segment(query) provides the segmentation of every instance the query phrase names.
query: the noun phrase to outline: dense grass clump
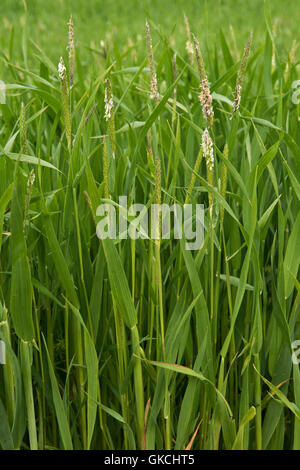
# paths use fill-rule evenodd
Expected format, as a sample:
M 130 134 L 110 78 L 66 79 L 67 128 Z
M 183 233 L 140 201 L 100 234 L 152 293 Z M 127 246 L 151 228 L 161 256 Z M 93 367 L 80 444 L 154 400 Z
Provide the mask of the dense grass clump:
M 5 77 L 6 103 L 0 105 L 0 287 L 0 339 L 6 344 L 6 364 L 0 366 L 0 447 L 11 449 L 300 449 L 300 368 L 292 358 L 294 340 L 300 340 L 299 247 L 300 219 L 299 210 L 300 188 L 299 107 L 292 99 L 297 72 L 295 45 L 285 52 L 265 4 L 265 35 L 253 36 L 244 45 L 236 41 L 234 29 L 219 31 L 217 42 L 202 43 L 186 16 L 179 14 L 184 37 L 171 38 L 149 18 L 145 30 L 140 22 L 141 40 L 127 44 L 107 40 L 86 50 L 77 50 L 76 21 L 70 20 L 65 30 L 65 40 L 54 64 L 46 50 L 30 39 L 26 25 L 16 61 L 13 37 L 1 56 L 1 77 Z M 204 242 L 199 250 L 187 251 L 184 240 L 155 238 L 101 240 L 96 236 L 97 208 L 102 202 L 118 204 L 119 196 L 127 196 L 129 204 L 204 204 Z

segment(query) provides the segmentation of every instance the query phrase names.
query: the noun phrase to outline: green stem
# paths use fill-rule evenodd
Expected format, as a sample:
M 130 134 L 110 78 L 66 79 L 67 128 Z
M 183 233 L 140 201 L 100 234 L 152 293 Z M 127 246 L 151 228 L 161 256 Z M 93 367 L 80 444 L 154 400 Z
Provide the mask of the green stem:
M 139 340 L 139 336 L 136 324 L 131 330 L 132 339 L 133 353 L 138 357 L 135 357 L 134 370 L 134 378 L 135 394 L 137 417 L 137 428 L 138 444 L 140 449 L 142 449 L 143 438 L 144 418 L 144 391 L 142 371 L 141 361 L 139 351 L 140 347 Z
M 31 351 L 30 352 L 31 345 L 27 342 L 21 340 L 21 355 L 22 371 L 24 387 L 25 397 L 27 412 L 28 427 L 30 446 L 30 450 L 38 450 L 38 445 L 36 423 L 34 403 L 33 394 L 32 382 L 31 367 L 32 366 L 30 357 Z

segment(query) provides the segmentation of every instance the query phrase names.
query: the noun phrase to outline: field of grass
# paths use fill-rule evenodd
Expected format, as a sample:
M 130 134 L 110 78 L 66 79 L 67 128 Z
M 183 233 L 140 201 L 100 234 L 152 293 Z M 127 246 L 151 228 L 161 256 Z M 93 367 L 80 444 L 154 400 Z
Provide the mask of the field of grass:
M 213 50 L 221 27 L 230 45 L 231 41 L 230 24 L 234 30 L 240 51 L 247 39 L 251 29 L 254 34 L 254 44 L 258 43 L 265 37 L 264 0 L 151 0 L 109 0 L 54 0 L 50 2 L 39 0 L 27 0 L 27 9 L 24 11 L 24 0 L 1 0 L 1 26 L 0 45 L 2 50 L 8 51 L 12 30 L 14 47 L 12 53 L 14 60 L 18 59 L 22 51 L 21 44 L 24 31 L 25 17 L 27 25 L 27 48 L 31 50 L 31 41 L 36 42 L 56 64 L 58 51 L 65 51 L 65 26 L 71 13 L 76 25 L 76 44 L 81 54 L 82 61 L 91 65 L 92 57 L 86 50 L 91 47 L 98 48 L 101 40 L 108 39 L 111 46 L 116 42 L 119 50 L 126 50 L 129 38 L 134 43 L 139 42 L 138 52 L 143 56 L 145 52 L 141 39 L 144 40 L 144 24 L 146 16 L 170 38 L 176 40 L 176 47 L 184 47 L 185 41 L 183 13 L 189 18 L 191 30 L 195 32 L 201 41 L 204 55 L 210 41 L 209 49 Z M 277 24 L 277 44 L 281 46 L 277 52 L 284 57 L 289 52 L 292 40 L 297 38 L 300 17 L 297 0 L 271 0 L 270 7 L 273 22 Z M 156 43 L 160 38 L 152 31 Z M 30 54 L 29 59 L 35 58 Z
M 300 340 L 300 284 L 299 279 L 300 191 L 299 106 L 296 102 L 294 83 L 299 77 L 296 2 L 226 1 L 159 1 L 125 2 L 78 1 L 32 2 L 1 0 L 0 79 L 6 88 L 0 111 L 0 339 L 6 350 L 5 364 L 0 364 L 0 449 L 185 449 L 300 450 L 300 370 L 296 360 L 292 360 L 294 341 Z M 129 204 L 204 204 L 204 241 L 198 250 L 187 250 L 185 239 L 132 239 L 97 238 L 97 208 L 102 202 L 117 204 L 120 196 L 127 196 Z M 67 26 L 71 12 L 74 20 L 74 42 Z M 146 16 L 149 22 L 148 38 L 145 31 Z M 130 223 L 133 215 L 123 215 Z

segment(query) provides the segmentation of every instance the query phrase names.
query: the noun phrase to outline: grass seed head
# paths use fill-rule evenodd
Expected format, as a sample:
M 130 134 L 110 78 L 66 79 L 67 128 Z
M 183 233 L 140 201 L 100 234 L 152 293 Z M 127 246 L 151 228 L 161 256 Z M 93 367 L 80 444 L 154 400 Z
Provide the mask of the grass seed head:
M 149 25 L 147 20 L 145 26 L 146 32 L 146 36 L 148 51 L 148 57 L 151 74 L 151 91 L 150 98 L 155 100 L 157 103 L 159 99 L 158 85 L 156 71 L 153 54 L 152 40 Z
M 110 140 L 110 143 L 113 154 L 113 158 L 115 158 L 115 126 L 114 122 L 113 103 L 113 99 L 111 87 L 111 82 L 109 78 L 107 78 L 105 82 L 105 94 L 104 98 L 105 106 L 105 112 L 104 117 L 108 124 L 108 128 Z
M 241 96 L 242 87 L 240 83 L 236 84 L 235 95 L 232 114 L 233 116 L 238 110 L 240 106 Z
M 185 14 L 184 17 L 184 18 L 186 33 L 187 38 L 186 45 L 186 50 L 188 54 L 191 65 L 193 65 L 194 61 L 194 51 L 192 42 L 191 37 L 191 33 L 189 23 L 187 18 Z
M 202 138 L 202 142 L 203 154 L 206 161 L 207 173 L 207 180 L 208 182 L 212 187 L 213 183 L 214 163 L 214 159 L 213 144 L 211 137 L 210 137 L 208 129 L 206 128 L 203 133 Z M 212 205 L 213 199 L 211 194 L 210 192 L 208 196 L 209 198 L 209 211 L 211 217 L 212 215 Z
M 194 45 L 200 78 L 201 84 L 201 91 L 199 97 L 202 106 L 203 114 L 208 123 L 209 127 L 212 127 L 214 114 L 212 103 L 212 98 L 207 77 L 201 52 L 199 43 L 196 37 L 194 35 Z
M 205 117 L 208 122 L 209 126 L 212 127 L 214 113 L 212 103 L 212 98 L 207 78 L 206 79 L 206 75 L 202 80 L 201 85 L 201 91 L 199 97 L 199 99 L 201 103 L 204 117 Z
M 105 112 L 104 116 L 106 121 L 108 122 L 111 118 L 113 114 L 113 102 L 111 90 L 111 83 L 108 77 L 106 80 L 104 103 L 105 101 Z
M 210 172 L 212 172 L 214 167 L 214 160 L 213 145 L 211 137 L 210 137 L 208 129 L 206 128 L 203 133 L 202 138 L 202 140 L 203 154 L 206 160 L 207 167 Z
M 253 33 L 251 32 L 249 36 L 247 44 L 244 50 L 241 66 L 239 74 L 239 78 L 241 82 L 242 81 L 245 73 L 249 57 L 252 43 L 253 37 Z
M 68 23 L 69 30 L 68 31 L 68 40 L 69 60 L 69 83 L 70 89 L 72 88 L 73 84 L 74 73 L 75 67 L 75 56 L 74 35 L 74 26 L 72 16 L 72 14 Z
M 244 51 L 236 83 L 235 94 L 235 96 L 233 105 L 233 109 L 231 119 L 233 116 L 238 110 L 240 106 L 242 88 L 242 84 L 244 77 L 247 65 L 251 47 L 252 41 L 253 36 L 251 32 L 246 46 L 244 50 Z
M 207 76 L 205 71 L 204 64 L 202 56 L 198 39 L 193 35 L 194 44 L 194 48 L 197 62 L 198 70 L 199 70 L 200 80 Z
M 63 58 L 61 56 L 60 59 L 58 66 L 58 72 L 60 80 L 62 81 L 66 80 L 66 68 L 64 64 Z
M 69 153 L 71 149 L 71 120 L 69 102 L 69 95 L 67 83 L 67 77 L 66 68 L 62 57 L 61 56 L 58 66 L 58 73 L 61 83 L 61 93 L 63 113 L 64 114 L 65 128 L 68 147 Z

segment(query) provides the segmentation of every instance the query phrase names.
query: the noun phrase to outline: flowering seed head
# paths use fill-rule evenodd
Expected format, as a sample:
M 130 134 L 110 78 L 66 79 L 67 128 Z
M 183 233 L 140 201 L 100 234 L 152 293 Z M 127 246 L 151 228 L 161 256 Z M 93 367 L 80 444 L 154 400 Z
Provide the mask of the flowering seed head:
M 241 96 L 242 86 L 239 84 L 236 85 L 235 96 L 233 108 L 232 114 L 234 115 L 238 110 L 240 106 Z
M 201 91 L 199 97 L 202 107 L 204 117 L 208 122 L 210 128 L 213 124 L 213 119 L 214 113 L 212 103 L 212 98 L 207 77 L 201 52 L 199 43 L 196 37 L 194 35 L 194 45 L 197 61 L 199 72 L 201 84 Z
M 69 152 L 71 149 L 71 120 L 69 104 L 69 90 L 67 84 L 67 79 L 66 68 L 63 60 L 61 56 L 58 66 L 58 72 L 61 83 L 61 92 L 62 106 L 64 117 L 66 135 L 68 146 Z
M 253 36 L 252 31 L 249 36 L 247 44 L 244 50 L 241 66 L 239 74 L 240 78 L 240 80 L 242 80 L 246 69 L 251 47 Z
M 204 77 L 201 82 L 201 92 L 199 96 L 199 99 L 201 103 L 204 117 L 206 118 L 209 123 L 210 127 L 211 127 L 213 119 L 214 113 L 212 105 L 212 97 L 210 91 L 208 82 L 206 77 Z
M 197 62 L 200 78 L 201 81 L 206 75 L 205 71 L 204 64 L 201 52 L 199 42 L 195 36 L 193 34 L 194 44 L 195 53 L 197 61 Z
M 207 167 L 210 172 L 212 172 L 214 167 L 214 162 L 213 145 L 212 141 L 207 128 L 206 128 L 203 133 L 202 138 L 202 142 L 203 154 L 206 160 Z
M 64 64 L 63 58 L 61 56 L 60 61 L 58 65 L 58 72 L 60 80 L 62 80 L 66 79 L 66 68 Z
M 72 88 L 73 84 L 73 80 L 75 65 L 75 56 L 74 35 L 74 26 L 72 16 L 72 14 L 68 23 L 69 30 L 68 35 L 68 40 L 69 60 L 69 75 L 70 89 Z
M 158 87 L 156 74 L 153 74 L 151 80 L 151 92 L 150 97 L 151 99 L 155 99 L 156 101 L 160 98 L 159 97 Z
M 202 145 L 204 158 L 206 159 L 207 175 L 207 181 L 209 185 L 213 186 L 214 164 L 213 144 L 207 128 L 206 128 L 203 133 L 202 138 Z M 213 197 L 211 193 L 209 192 L 208 196 L 209 202 L 209 211 L 211 219 L 212 221 L 213 209 Z
M 240 69 L 237 78 L 235 91 L 235 95 L 232 114 L 231 118 L 232 118 L 239 108 L 241 99 L 242 84 L 247 65 L 248 60 L 250 52 L 252 40 L 252 34 L 251 32 L 246 46 L 244 50 L 243 57 L 241 63 Z
M 106 84 L 105 91 L 105 95 L 104 99 L 105 103 L 105 112 L 104 117 L 108 124 L 108 128 L 110 140 L 110 143 L 113 155 L 113 158 L 115 158 L 115 126 L 114 122 L 113 103 L 113 99 L 111 89 L 111 83 L 109 78 L 107 78 L 105 82 Z
M 74 47 L 74 25 L 72 17 L 72 14 L 68 23 L 69 30 L 68 33 L 68 46 L 69 50 L 73 45 Z
M 35 173 L 33 169 L 32 169 L 29 175 L 27 182 L 27 186 L 30 187 L 34 184 L 35 178 Z
M 106 79 L 105 95 L 104 99 L 105 105 L 105 112 L 104 116 L 106 121 L 109 121 L 112 115 L 113 107 L 113 101 L 111 91 L 111 87 L 110 80 L 108 79 Z
M 151 72 L 151 89 L 150 98 L 155 100 L 157 102 L 159 98 L 158 86 L 156 72 L 153 55 L 152 40 L 151 36 L 150 29 L 148 22 L 146 21 L 145 27 L 146 31 L 146 37 L 148 49 L 148 54 L 149 64 Z
M 192 66 L 193 63 L 193 58 L 194 52 L 193 45 L 191 39 L 191 35 L 189 23 L 187 18 L 185 14 L 184 16 L 184 18 L 186 33 L 187 38 L 186 45 L 186 49 L 189 56 L 189 59 Z

